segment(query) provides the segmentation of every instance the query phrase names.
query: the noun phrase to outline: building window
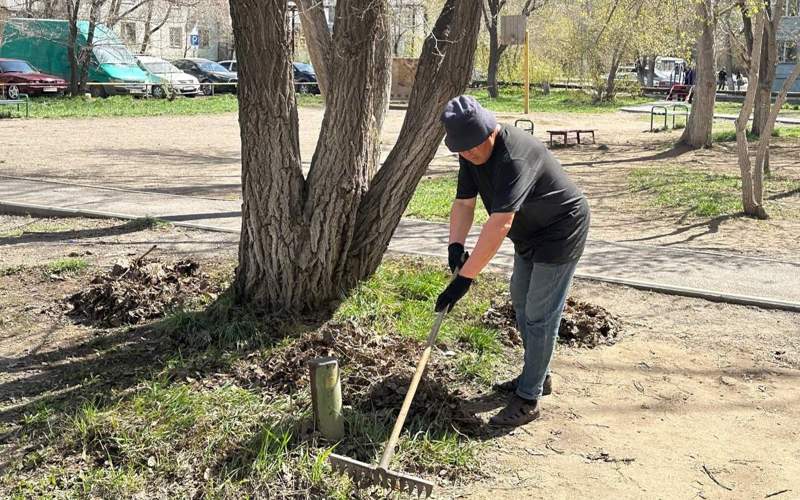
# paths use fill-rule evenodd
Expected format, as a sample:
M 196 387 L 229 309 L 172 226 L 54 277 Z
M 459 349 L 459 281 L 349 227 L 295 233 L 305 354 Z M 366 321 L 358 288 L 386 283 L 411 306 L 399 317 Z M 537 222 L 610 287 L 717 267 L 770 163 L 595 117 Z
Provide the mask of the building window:
M 128 44 L 135 44 L 137 40 L 136 33 L 136 24 L 131 22 L 127 22 L 122 24 L 122 37 L 124 42 Z
M 209 30 L 206 28 L 198 28 L 199 42 L 199 48 L 207 48 L 209 45 Z
M 183 31 L 181 27 L 171 27 L 169 30 L 169 43 L 171 48 L 183 48 Z

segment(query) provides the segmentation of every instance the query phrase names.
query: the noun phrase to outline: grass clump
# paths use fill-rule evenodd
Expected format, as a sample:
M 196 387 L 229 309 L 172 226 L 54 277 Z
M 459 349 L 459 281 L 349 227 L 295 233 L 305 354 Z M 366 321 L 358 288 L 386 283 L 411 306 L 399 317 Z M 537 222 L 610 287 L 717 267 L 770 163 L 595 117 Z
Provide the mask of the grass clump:
M 552 91 L 547 95 L 538 90 L 532 89 L 530 95 L 530 112 L 581 113 L 594 113 L 615 112 L 620 107 L 646 103 L 653 99 L 635 96 L 619 96 L 613 101 L 594 102 L 592 96 L 584 92 L 572 90 Z M 522 86 L 509 86 L 500 88 L 498 98 L 494 99 L 489 96 L 487 89 L 469 89 L 468 93 L 472 95 L 486 108 L 496 112 L 515 112 L 520 113 L 524 111 L 524 94 Z
M 653 206 L 661 208 L 676 208 L 698 217 L 714 217 L 727 214 L 733 214 L 741 211 L 741 180 L 740 176 L 695 171 L 683 168 L 639 168 L 631 171 L 628 179 L 630 191 L 648 193 Z M 768 177 L 765 181 L 765 193 L 793 191 L 800 188 L 800 181 Z
M 64 258 L 48 263 L 45 267 L 46 271 L 51 274 L 60 275 L 74 274 L 86 268 L 89 264 L 85 259 L 79 258 L 71 258 Z
M 147 216 L 142 218 L 133 219 L 127 222 L 123 225 L 123 229 L 133 231 L 154 230 L 158 230 L 170 228 L 174 225 L 170 222 L 154 217 Z
M 110 117 L 127 117 L 177 115 L 185 116 L 194 115 L 238 112 L 238 100 L 235 94 L 220 94 L 215 96 L 188 98 L 180 98 L 173 100 L 135 98 L 131 96 L 115 96 L 87 100 L 81 97 L 45 98 L 35 98 L 30 100 L 30 116 L 34 118 L 87 118 Z M 310 94 L 297 94 L 298 106 L 321 107 L 323 103 L 321 96 Z
M 456 193 L 457 179 L 455 175 L 427 178 L 421 180 L 405 212 L 405 216 L 426 220 L 441 222 L 449 220 L 450 210 Z M 479 196 L 475 210 L 475 224 L 482 224 L 488 219 L 488 215 Z

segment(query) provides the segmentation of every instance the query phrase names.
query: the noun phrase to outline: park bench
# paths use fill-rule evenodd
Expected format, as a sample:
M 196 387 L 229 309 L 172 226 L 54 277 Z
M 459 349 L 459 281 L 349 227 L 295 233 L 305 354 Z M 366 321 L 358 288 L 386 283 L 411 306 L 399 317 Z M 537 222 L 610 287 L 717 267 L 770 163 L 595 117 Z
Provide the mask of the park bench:
M 18 113 L 21 113 L 21 106 L 24 105 L 25 107 L 25 117 L 28 118 L 29 116 L 29 105 L 28 96 L 25 94 L 19 94 L 18 98 L 14 99 L 5 98 L 4 96 L 0 98 L 0 106 L 16 106 Z
M 549 143 L 550 147 L 554 145 L 554 137 L 559 136 L 563 138 L 563 145 L 568 145 L 568 140 L 569 134 L 575 134 L 577 144 L 582 144 L 581 139 L 581 134 L 591 134 L 593 145 L 595 142 L 595 135 L 596 129 L 565 129 L 561 130 L 547 130 L 548 134 L 550 134 Z

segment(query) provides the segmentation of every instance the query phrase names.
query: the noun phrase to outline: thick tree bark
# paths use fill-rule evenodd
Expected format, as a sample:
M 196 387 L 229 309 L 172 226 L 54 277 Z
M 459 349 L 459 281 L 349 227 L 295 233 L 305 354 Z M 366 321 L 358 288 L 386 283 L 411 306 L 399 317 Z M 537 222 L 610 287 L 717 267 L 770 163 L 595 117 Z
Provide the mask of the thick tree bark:
M 507 46 L 499 44 L 498 33 L 498 27 L 494 25 L 487 30 L 489 35 L 489 58 L 487 70 L 487 84 L 489 97 L 497 98 L 499 94 L 497 76 L 500 59 Z
M 315 70 L 321 95 L 325 97 L 328 93 L 330 77 L 330 65 L 331 33 L 325 15 L 323 2 L 318 0 L 299 0 L 300 16 L 302 26 L 305 36 L 311 62 Z
M 307 179 L 303 179 L 299 154 L 297 112 L 291 80 L 291 47 L 284 21 L 286 1 L 231 0 L 231 9 L 239 63 L 243 202 L 239 262 L 233 289 L 237 302 L 254 306 L 262 312 L 329 312 L 355 285 L 375 271 L 414 189 L 444 134 L 437 118 L 447 99 L 465 90 L 471 71 L 480 13 L 476 0 L 464 1 L 449 0 L 423 50 L 406 118 L 396 146 L 378 174 L 380 128 L 385 99 L 391 49 L 387 0 L 340 0 L 337 4 L 337 20 L 331 43 L 329 88 L 320 136 Z
M 685 128 L 679 142 L 694 148 L 710 147 L 712 143 L 712 130 L 714 109 L 716 96 L 715 59 L 714 37 L 716 25 L 716 17 L 713 0 L 702 0 L 697 2 L 697 17 L 700 24 L 701 34 L 696 44 L 697 61 L 696 68 L 696 82 L 691 111 Z

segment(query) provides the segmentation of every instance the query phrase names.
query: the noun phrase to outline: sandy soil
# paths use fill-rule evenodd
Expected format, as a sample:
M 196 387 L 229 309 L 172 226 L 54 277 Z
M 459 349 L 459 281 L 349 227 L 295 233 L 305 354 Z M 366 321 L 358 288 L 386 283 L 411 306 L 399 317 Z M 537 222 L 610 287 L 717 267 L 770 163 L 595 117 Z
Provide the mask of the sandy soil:
M 800 315 L 720 304 L 643 292 L 621 287 L 577 282 L 572 295 L 605 307 L 622 319 L 626 333 L 616 345 L 591 349 L 560 348 L 553 367 L 555 392 L 543 401 L 543 418 L 504 436 L 487 440 L 483 464 L 487 475 L 481 480 L 438 490 L 439 498 L 757 498 L 788 489 L 776 498 L 796 498 L 800 491 L 800 388 Z M 88 274 L 56 280 L 37 270 L 0 277 L 0 385 L 6 388 L 0 397 L 0 421 L 7 424 L 57 382 L 49 378 L 74 360 L 92 358 L 93 352 L 74 352 L 70 347 L 100 332 L 71 323 L 60 304 L 63 297 L 80 289 Z M 156 242 L 163 257 L 194 256 L 205 263 L 235 259 L 235 237 L 175 228 L 136 231 L 126 230 L 122 222 L 73 219 L 46 221 L 58 230 L 0 238 L 3 248 L 0 269 L 21 265 L 33 266 L 71 255 L 81 256 L 94 265 L 105 265 L 120 257 L 140 254 Z M 493 395 L 464 403 L 489 415 L 503 403 L 502 397 Z M 43 221 L 14 217 L 0 217 L 0 233 L 25 225 L 30 229 Z M 518 367 L 511 366 L 497 378 L 509 375 Z M 97 362 L 92 369 L 114 369 Z M 60 367 L 47 366 L 52 356 Z
M 647 116 L 622 113 L 588 114 L 531 113 L 530 118 L 536 122 L 536 135 L 545 140 L 549 128 L 589 126 L 598 129 L 596 145 L 555 149 L 555 154 L 588 196 L 593 210 L 592 238 L 613 241 L 630 241 L 661 245 L 676 245 L 800 261 L 800 192 L 772 193 L 772 219 L 764 222 L 733 216 L 694 219 L 679 211 L 648 208 L 646 196 L 629 192 L 627 175 L 636 167 L 660 168 L 670 166 L 699 167 L 738 176 L 733 144 L 720 144 L 713 149 L 675 154 L 669 151 L 680 132 L 649 134 Z M 0 121 L 0 132 L 4 137 L 4 158 L 0 160 L 0 174 L 225 199 L 238 199 L 240 190 L 240 154 L 238 122 L 235 114 L 209 116 L 122 118 L 87 120 L 28 120 Z M 770 157 L 782 176 L 800 180 L 800 139 L 776 139 Z M 312 107 L 299 109 L 302 158 L 309 162 L 317 140 L 323 111 Z M 391 110 L 383 130 L 384 154 L 388 153 L 402 125 L 404 111 Z M 457 164 L 442 146 L 430 167 L 431 176 L 454 170 Z M 511 123 L 523 115 L 499 114 L 500 121 Z

